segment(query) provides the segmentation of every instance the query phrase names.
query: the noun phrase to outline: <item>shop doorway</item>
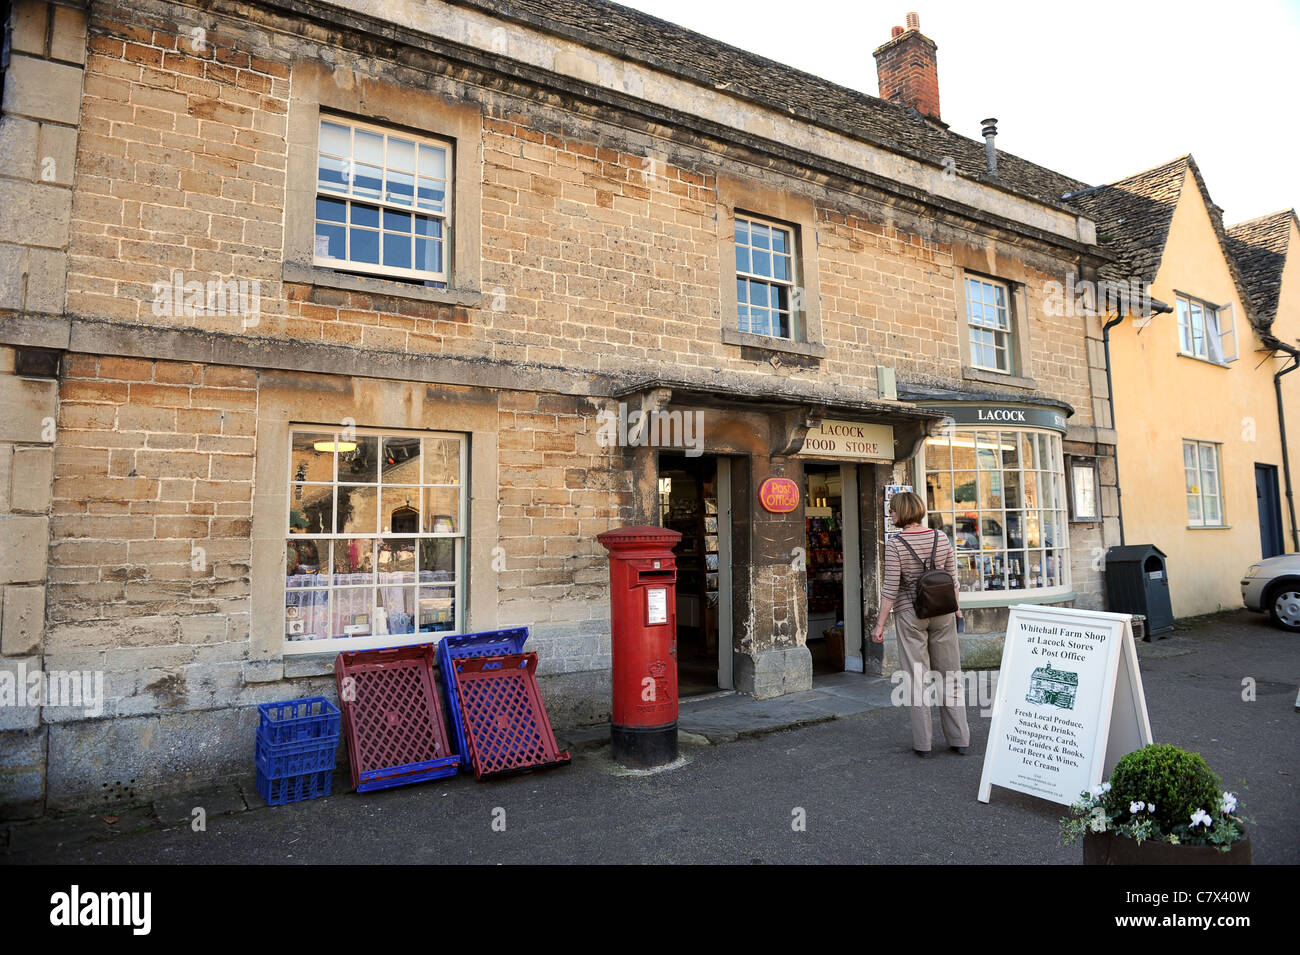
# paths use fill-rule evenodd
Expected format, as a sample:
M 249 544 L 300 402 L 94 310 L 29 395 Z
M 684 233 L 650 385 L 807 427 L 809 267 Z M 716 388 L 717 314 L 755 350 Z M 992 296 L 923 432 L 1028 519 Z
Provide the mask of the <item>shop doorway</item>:
M 864 668 L 862 636 L 861 565 L 858 471 L 856 465 L 804 463 L 805 558 L 807 583 L 807 643 L 813 660 L 814 676 L 850 670 L 862 672 Z
M 732 688 L 731 660 L 732 644 L 731 605 L 731 486 L 730 461 L 726 458 L 661 454 L 659 462 L 659 501 L 660 525 L 683 534 L 675 550 L 677 566 L 676 610 L 678 651 L 677 655 L 679 696 L 685 698 Z

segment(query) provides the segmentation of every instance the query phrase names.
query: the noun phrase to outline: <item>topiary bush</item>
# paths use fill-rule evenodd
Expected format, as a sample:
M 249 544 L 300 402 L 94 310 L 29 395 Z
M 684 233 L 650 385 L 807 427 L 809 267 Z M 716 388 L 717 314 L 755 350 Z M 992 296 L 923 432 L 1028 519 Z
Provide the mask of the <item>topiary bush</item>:
M 1107 807 L 1122 814 L 1120 818 L 1131 817 L 1130 805 L 1139 802 L 1156 805 L 1153 819 L 1162 831 L 1171 832 L 1175 826 L 1186 825 L 1197 809 L 1212 812 L 1221 804 L 1220 778 L 1212 772 L 1201 756 L 1172 745 L 1152 744 L 1126 755 L 1117 762 L 1111 778 L 1111 788 L 1105 798 Z

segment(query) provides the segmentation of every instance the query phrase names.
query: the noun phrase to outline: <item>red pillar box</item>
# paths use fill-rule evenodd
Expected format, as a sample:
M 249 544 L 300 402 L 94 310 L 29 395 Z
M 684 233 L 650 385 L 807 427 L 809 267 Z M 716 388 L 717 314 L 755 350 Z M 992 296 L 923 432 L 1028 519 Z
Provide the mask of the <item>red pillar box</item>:
M 682 537 L 679 532 L 652 526 L 634 526 L 604 532 L 596 538 L 609 551 L 611 588 L 612 677 L 612 720 L 611 739 L 614 759 L 626 766 L 640 768 L 663 765 L 677 759 L 678 683 L 675 598 L 676 566 L 672 549 Z

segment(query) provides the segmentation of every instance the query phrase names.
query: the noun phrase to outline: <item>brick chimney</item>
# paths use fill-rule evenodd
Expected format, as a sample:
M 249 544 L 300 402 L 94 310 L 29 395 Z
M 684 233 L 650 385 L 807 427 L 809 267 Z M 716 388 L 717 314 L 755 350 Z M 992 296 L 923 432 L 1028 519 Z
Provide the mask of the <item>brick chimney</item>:
M 941 122 L 937 67 L 936 44 L 920 32 L 918 13 L 910 12 L 906 14 L 906 28 L 895 26 L 891 32 L 891 39 L 874 51 L 878 71 L 879 95 L 883 99 L 913 108 L 927 118 Z

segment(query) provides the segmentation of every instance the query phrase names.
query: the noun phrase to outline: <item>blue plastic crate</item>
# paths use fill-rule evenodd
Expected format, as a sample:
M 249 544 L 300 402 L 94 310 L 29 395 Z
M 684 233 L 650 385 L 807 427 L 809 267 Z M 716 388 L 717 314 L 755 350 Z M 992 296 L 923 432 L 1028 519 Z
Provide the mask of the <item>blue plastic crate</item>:
M 382 769 L 361 774 L 361 781 L 355 788 L 356 793 L 380 790 L 455 775 L 458 771 L 461 760 L 460 756 L 454 755 L 435 760 L 395 767 L 386 767 Z
M 437 662 L 462 764 L 468 769 L 470 757 L 462 714 L 453 672 L 453 661 L 469 658 L 518 654 L 523 652 L 523 647 L 529 636 L 529 629 L 524 627 L 506 629 L 468 634 L 452 634 L 444 637 L 437 643 Z
M 341 715 L 339 709 L 325 697 L 313 697 L 297 700 L 262 704 L 258 706 L 260 720 L 258 732 L 259 738 L 271 744 L 293 743 L 339 736 Z
M 257 773 L 257 787 L 260 795 L 268 805 L 274 806 L 326 796 L 330 795 L 332 789 L 333 769 L 269 780 L 259 769 Z
M 339 740 L 338 736 L 300 742 L 275 744 L 268 742 L 259 735 L 256 746 L 255 759 L 258 771 L 270 780 L 335 769 Z

